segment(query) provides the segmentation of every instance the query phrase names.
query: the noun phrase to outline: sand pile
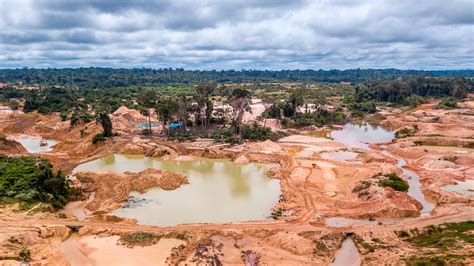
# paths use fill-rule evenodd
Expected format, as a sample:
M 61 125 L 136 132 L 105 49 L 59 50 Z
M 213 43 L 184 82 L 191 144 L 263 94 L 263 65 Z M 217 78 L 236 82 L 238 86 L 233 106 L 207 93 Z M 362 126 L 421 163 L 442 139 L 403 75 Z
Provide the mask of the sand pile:
M 123 173 L 103 172 L 93 172 L 89 171 L 76 173 L 76 177 L 81 183 L 82 188 L 84 188 L 85 192 L 94 193 L 92 199 L 86 204 L 86 208 L 96 213 L 107 213 L 120 207 L 122 203 L 128 200 L 130 192 L 134 191 L 143 192 L 147 189 L 157 187 L 167 190 L 172 190 L 189 183 L 187 177 L 182 175 L 164 170 L 150 168 L 138 173 L 127 172 Z

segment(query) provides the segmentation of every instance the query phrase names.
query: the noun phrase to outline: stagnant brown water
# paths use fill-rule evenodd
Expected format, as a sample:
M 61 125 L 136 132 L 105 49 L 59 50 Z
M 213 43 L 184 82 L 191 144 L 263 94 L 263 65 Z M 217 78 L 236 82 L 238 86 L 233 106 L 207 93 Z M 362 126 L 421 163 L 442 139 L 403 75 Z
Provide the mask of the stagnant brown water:
M 188 177 L 190 184 L 184 185 L 175 190 L 169 191 L 158 189 L 152 189 L 143 194 L 137 193 L 131 193 L 131 200 L 121 208 L 112 213 L 121 217 L 137 219 L 140 224 L 167 226 L 189 223 L 221 223 L 256 220 L 265 220 L 270 216 L 272 207 L 277 203 L 281 194 L 279 180 L 271 179 L 266 175 L 268 166 L 253 163 L 244 165 L 238 165 L 228 160 L 221 160 L 201 159 L 183 162 L 177 161 L 164 161 L 154 158 L 146 157 L 139 155 L 127 155 L 115 154 L 93 161 L 78 166 L 73 172 L 85 170 L 123 172 L 128 171 L 137 172 L 150 168 L 164 169 L 175 172 L 180 172 Z

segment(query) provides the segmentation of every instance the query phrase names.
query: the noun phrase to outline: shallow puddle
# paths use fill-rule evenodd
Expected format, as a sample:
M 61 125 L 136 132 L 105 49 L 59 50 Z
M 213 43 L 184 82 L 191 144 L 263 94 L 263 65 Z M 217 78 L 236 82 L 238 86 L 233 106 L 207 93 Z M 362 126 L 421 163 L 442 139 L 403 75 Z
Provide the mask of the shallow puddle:
M 160 189 L 151 189 L 145 193 L 131 193 L 132 199 L 122 208 L 114 211 L 113 214 L 122 217 L 137 219 L 140 224 L 167 226 L 188 223 L 221 223 L 256 220 L 266 220 L 270 215 L 271 209 L 278 201 L 281 194 L 279 180 L 269 178 L 266 174 L 268 166 L 253 163 L 244 165 L 237 165 L 228 160 L 199 159 L 194 161 L 162 161 L 158 159 L 136 155 L 122 155 L 116 154 L 83 164 L 77 167 L 73 172 L 85 170 L 123 172 L 128 171 L 137 172 L 150 168 L 164 169 L 175 172 L 182 172 L 188 177 L 190 184 L 184 185 L 175 190 L 167 191 Z
M 356 159 L 359 154 L 359 153 L 348 151 L 337 151 L 333 152 L 325 152 L 320 154 L 321 157 L 327 159 L 335 160 L 340 161 L 352 161 Z
M 358 250 L 355 244 L 351 238 L 346 238 L 343 242 L 341 248 L 337 251 L 332 263 L 329 265 L 334 266 L 346 266 L 361 265 L 361 259 L 360 259 Z
M 364 149 L 369 149 L 367 144 L 378 143 L 382 143 L 390 141 L 394 139 L 395 135 L 393 131 L 389 131 L 378 125 L 372 125 L 368 123 L 357 124 L 347 123 L 342 130 L 335 130 L 330 133 L 330 137 L 335 141 L 346 145 L 346 146 L 359 148 Z
M 136 124 L 135 127 L 138 128 L 145 129 L 149 128 L 149 124 L 147 120 L 146 122 L 141 122 Z M 161 125 L 159 121 L 151 121 L 151 127 L 157 127 Z
M 94 261 L 93 260 L 89 258 L 79 250 L 77 240 L 77 235 L 76 233 L 72 233 L 69 237 L 69 238 L 62 242 L 61 245 L 61 249 L 65 258 L 69 263 L 72 266 L 83 266 L 94 265 Z
M 50 140 L 42 140 L 42 138 L 33 136 L 22 136 L 14 140 L 18 141 L 29 153 L 41 153 L 51 151 L 53 146 L 58 143 L 56 142 L 58 141 Z
M 331 227 L 347 227 L 363 225 L 375 225 L 379 222 L 375 221 L 371 221 L 366 219 L 356 219 L 340 217 L 333 217 L 325 219 L 325 224 Z
M 102 265 L 150 265 L 151 262 L 154 265 L 166 265 L 166 258 L 170 256 L 172 249 L 180 245 L 185 244 L 185 242 L 180 240 L 163 238 L 159 240 L 157 244 L 143 247 L 139 246 L 131 248 L 118 244 L 119 236 L 100 237 L 94 236 L 88 236 L 79 239 L 76 233 L 74 233 L 60 245 L 64 256 L 71 266 Z M 81 249 L 86 250 L 87 254 L 82 252 Z
M 456 181 L 456 184 L 454 185 L 449 185 L 442 187 L 443 190 L 451 192 L 454 192 L 465 195 L 474 195 L 474 180 L 468 180 L 464 181 Z

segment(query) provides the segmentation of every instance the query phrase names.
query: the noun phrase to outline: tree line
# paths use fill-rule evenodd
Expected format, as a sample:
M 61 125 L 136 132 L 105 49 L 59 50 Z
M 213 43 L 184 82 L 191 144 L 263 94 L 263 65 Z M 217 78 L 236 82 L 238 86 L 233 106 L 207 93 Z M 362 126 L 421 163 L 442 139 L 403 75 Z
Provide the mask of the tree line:
M 103 68 L 69 68 L 57 69 L 53 68 L 43 69 L 22 68 L 20 69 L 0 69 L 0 83 L 31 84 L 45 85 L 49 84 L 79 86 L 83 88 L 125 87 L 135 85 L 158 85 L 212 83 L 237 83 L 260 82 L 351 82 L 355 83 L 379 80 L 392 80 L 417 75 L 432 77 L 474 77 L 474 70 L 446 70 L 432 71 L 388 69 L 358 69 L 336 70 L 280 70 L 276 71 L 264 70 L 187 70 L 180 68 L 161 68 L 157 69 L 145 68 L 125 69 Z

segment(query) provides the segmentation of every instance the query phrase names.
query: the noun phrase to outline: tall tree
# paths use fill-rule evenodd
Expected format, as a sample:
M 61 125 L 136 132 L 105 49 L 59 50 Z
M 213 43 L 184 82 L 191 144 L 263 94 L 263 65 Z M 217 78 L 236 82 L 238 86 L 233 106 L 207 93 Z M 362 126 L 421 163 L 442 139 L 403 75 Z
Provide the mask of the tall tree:
M 213 104 L 211 99 L 210 98 L 212 94 L 215 90 L 217 86 L 213 83 L 208 83 L 206 84 L 200 84 L 196 86 L 196 91 L 201 98 L 202 96 L 202 99 L 200 99 L 204 102 L 205 108 L 205 120 L 204 124 L 206 128 L 210 125 L 209 124 L 213 109 Z
M 140 92 L 137 97 L 137 103 L 143 108 L 142 111 L 147 117 L 148 119 L 148 133 L 150 134 L 152 133 L 150 109 L 154 108 L 156 105 L 158 100 L 157 95 L 155 91 L 151 89 L 147 89 Z
M 295 116 L 297 112 L 297 108 L 300 106 L 302 106 L 304 102 L 304 98 L 306 94 L 307 90 L 307 88 L 303 87 L 299 87 L 291 92 L 289 96 L 288 101 L 290 103 L 293 110 L 293 116 Z
M 103 136 L 106 137 L 112 137 L 112 123 L 109 116 L 106 112 L 103 112 L 99 113 L 96 119 L 96 121 L 100 123 L 103 129 Z
M 167 98 L 163 97 L 161 98 L 160 98 L 156 106 L 155 105 L 155 109 L 162 123 L 162 133 L 165 137 L 167 134 L 166 127 L 168 123 L 172 121 L 174 113 L 175 115 L 179 108 L 179 107 L 176 101 L 170 98 Z
M 233 108 L 233 122 L 235 133 L 239 135 L 240 140 L 242 140 L 242 122 L 245 111 L 251 111 L 250 106 L 250 92 L 245 89 L 238 88 L 233 90 L 231 95 L 228 100 L 229 105 Z

